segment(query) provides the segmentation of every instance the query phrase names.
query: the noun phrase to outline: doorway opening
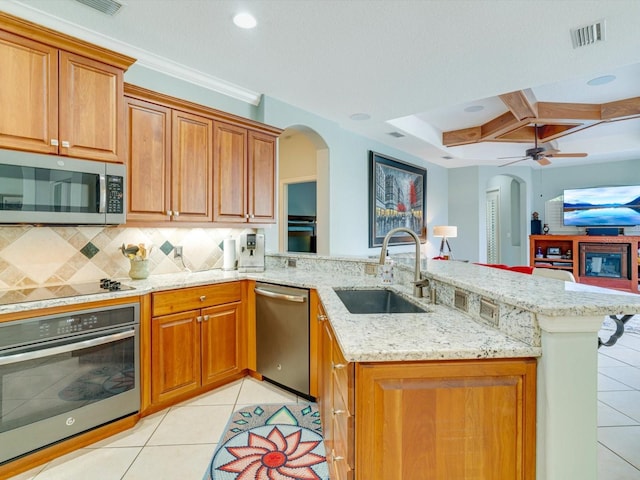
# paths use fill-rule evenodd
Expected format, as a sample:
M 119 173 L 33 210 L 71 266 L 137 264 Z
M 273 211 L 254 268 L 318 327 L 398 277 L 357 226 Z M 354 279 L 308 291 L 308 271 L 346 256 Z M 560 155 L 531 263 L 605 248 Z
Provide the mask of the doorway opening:
M 297 252 L 329 254 L 329 161 L 327 144 L 315 131 L 303 126 L 288 127 L 280 137 L 279 146 L 279 252 Z

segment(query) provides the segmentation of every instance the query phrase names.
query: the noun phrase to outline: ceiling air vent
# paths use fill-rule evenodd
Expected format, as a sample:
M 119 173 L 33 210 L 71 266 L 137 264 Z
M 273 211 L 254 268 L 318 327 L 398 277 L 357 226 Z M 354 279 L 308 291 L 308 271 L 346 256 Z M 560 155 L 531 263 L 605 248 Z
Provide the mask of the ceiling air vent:
M 405 135 L 397 131 L 392 131 L 394 132 L 389 132 L 388 135 L 389 135 L 396 138 L 401 138 L 405 137 Z
M 78 2 L 94 9 L 108 15 L 112 16 L 119 12 L 119 11 L 125 4 L 121 2 L 114 0 L 75 0 Z
M 605 40 L 605 24 L 604 20 L 602 20 L 592 24 L 575 29 L 571 31 L 574 48 L 590 45 Z

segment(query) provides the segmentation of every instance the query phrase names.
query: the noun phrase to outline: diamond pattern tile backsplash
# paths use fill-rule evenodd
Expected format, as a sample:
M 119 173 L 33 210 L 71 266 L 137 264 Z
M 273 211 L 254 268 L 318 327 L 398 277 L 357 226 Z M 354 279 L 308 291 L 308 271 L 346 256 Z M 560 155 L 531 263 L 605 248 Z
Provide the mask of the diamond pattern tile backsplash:
M 129 263 L 120 250 L 121 244 L 142 244 L 151 249 L 149 256 L 149 274 L 177 273 L 185 270 L 198 271 L 221 268 L 223 263 L 223 241 L 227 238 L 234 238 L 239 245 L 239 235 L 245 231 L 252 232 L 256 230 L 205 228 L 200 229 L 166 228 L 79 227 L 55 226 L 45 227 L 25 226 L 1 226 L 0 231 L 0 288 L 23 288 L 32 286 L 90 282 L 102 278 L 128 278 Z M 173 246 L 182 246 L 184 266 L 180 258 L 174 258 Z

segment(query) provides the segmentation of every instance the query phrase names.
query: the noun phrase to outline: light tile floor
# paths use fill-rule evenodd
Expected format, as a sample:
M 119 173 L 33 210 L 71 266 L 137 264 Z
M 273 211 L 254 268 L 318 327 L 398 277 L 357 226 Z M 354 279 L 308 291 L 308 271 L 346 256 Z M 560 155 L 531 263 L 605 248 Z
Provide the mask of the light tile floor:
M 169 480 L 201 480 L 232 412 L 244 406 L 259 403 L 302 402 L 306 400 L 269 384 L 247 377 L 231 384 L 143 419 L 132 429 L 14 477 L 12 480 Z M 632 328 L 632 332 L 626 334 L 612 347 L 602 347 L 599 352 L 598 394 L 599 480 L 640 480 L 640 328 Z M 603 338 L 608 338 L 609 330 L 602 331 Z M 631 321 L 640 327 L 640 318 Z
M 598 372 L 598 402 L 599 480 L 640 480 L 640 316 L 636 316 L 627 325 L 627 331 L 613 347 L 601 347 L 599 351 Z M 601 331 L 601 337 L 606 340 L 611 332 L 609 327 Z

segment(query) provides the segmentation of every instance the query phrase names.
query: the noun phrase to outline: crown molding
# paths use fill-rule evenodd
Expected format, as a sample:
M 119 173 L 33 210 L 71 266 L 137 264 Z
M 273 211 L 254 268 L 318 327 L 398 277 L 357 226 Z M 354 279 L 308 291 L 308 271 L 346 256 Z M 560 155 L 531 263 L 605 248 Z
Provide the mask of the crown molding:
M 0 10 L 10 14 L 94 44 L 135 58 L 138 65 L 207 89 L 255 106 L 259 105 L 262 97 L 260 93 L 247 89 L 165 58 L 121 41 L 77 25 L 34 8 L 11 0 L 0 5 Z

